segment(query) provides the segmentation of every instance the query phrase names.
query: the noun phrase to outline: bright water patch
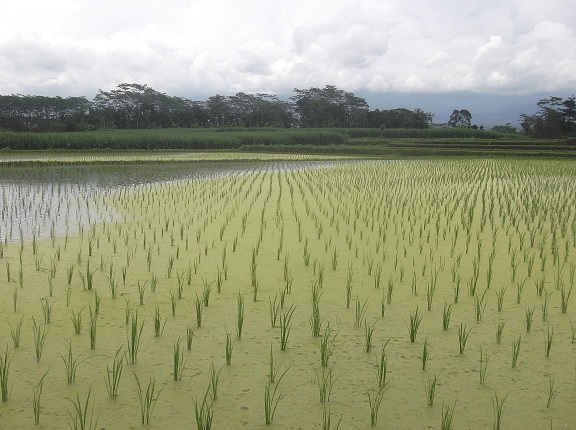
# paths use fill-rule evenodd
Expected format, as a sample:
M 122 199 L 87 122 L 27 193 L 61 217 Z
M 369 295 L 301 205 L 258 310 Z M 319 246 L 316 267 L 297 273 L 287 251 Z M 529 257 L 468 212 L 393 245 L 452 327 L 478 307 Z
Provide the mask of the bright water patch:
M 102 222 L 121 220 L 122 215 L 97 203 L 108 193 L 123 189 L 150 184 L 189 180 L 196 180 L 233 175 L 248 174 L 266 171 L 279 171 L 323 168 L 345 164 L 358 163 L 358 161 L 248 161 L 155 163 L 125 164 L 42 166 L 0 166 L 0 195 L 2 204 L 0 208 L 0 241 L 15 241 L 48 238 L 75 234 L 87 226 Z

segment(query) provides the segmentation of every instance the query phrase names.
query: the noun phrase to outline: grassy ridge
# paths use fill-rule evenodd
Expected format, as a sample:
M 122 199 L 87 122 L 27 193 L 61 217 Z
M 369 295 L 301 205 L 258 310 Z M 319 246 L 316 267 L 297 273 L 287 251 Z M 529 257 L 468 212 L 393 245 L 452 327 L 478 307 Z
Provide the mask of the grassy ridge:
M 78 150 L 101 149 L 127 150 L 142 149 L 148 150 L 159 149 L 207 150 L 233 150 L 248 145 L 320 145 L 343 144 L 346 140 L 346 136 L 338 132 L 327 130 L 287 130 L 239 131 L 217 132 L 213 130 L 178 129 L 163 129 L 161 130 L 116 130 L 70 133 L 28 133 L 0 132 L 0 148 L 28 150 L 53 150 L 57 149 Z
M 147 150 L 223 151 L 330 154 L 385 157 L 451 155 L 498 155 L 563 156 L 576 157 L 576 140 L 531 140 L 519 135 L 509 135 L 474 129 L 303 129 L 294 130 L 269 128 L 257 129 L 222 128 L 217 129 L 163 129 L 141 130 L 107 130 L 71 133 L 20 133 L 0 131 L 0 149 L 32 151 L 57 150 L 105 150 L 124 151 Z

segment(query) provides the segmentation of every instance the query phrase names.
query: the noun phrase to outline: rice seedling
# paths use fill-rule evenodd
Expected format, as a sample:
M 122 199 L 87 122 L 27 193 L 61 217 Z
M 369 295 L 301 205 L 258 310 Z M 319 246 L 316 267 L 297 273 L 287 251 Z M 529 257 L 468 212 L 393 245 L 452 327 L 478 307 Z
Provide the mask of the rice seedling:
M 485 385 L 486 383 L 488 366 L 490 355 L 486 354 L 488 353 L 483 353 L 482 347 L 480 346 L 480 382 L 481 385 Z
M 367 390 L 368 401 L 370 409 L 371 426 L 375 427 L 377 424 L 379 409 L 383 400 L 384 393 L 389 386 L 386 385 L 377 389 L 372 388 Z
M 454 288 L 454 303 L 457 304 L 459 299 L 460 288 L 461 282 L 461 276 L 459 273 L 458 276 L 457 276 Z
M 570 287 L 570 289 L 566 291 L 565 287 L 563 285 L 561 289 L 560 288 L 561 298 L 561 311 L 562 313 L 566 313 L 571 295 L 572 294 L 573 284 Z
M 36 387 L 33 388 L 33 396 L 32 401 L 34 420 L 37 426 L 40 422 L 41 402 L 41 398 L 42 392 L 44 379 L 50 370 L 47 370 L 39 381 Z
M 192 343 L 194 335 L 194 329 L 192 325 L 190 323 L 187 327 L 186 332 L 186 338 L 187 350 L 190 351 L 191 351 Z
M 516 368 L 518 356 L 519 356 L 521 341 L 521 336 L 518 337 L 518 338 L 513 341 L 512 348 L 512 368 Z
M 443 404 L 442 411 L 441 426 L 441 430 L 452 430 L 453 428 L 453 416 L 456 403 L 456 400 L 452 406 Z
M 333 270 L 337 270 L 338 260 L 338 254 L 335 248 L 333 251 L 331 262 L 331 265 Z
M 225 352 L 226 364 L 229 365 L 231 364 L 231 361 L 233 349 L 233 342 L 230 334 L 228 332 L 226 335 L 226 345 Z
M 557 389 L 555 387 L 554 382 L 554 378 L 552 375 L 548 374 L 549 382 L 549 389 L 547 401 L 547 409 L 549 409 L 552 403 L 555 398 L 557 393 Z
M 126 298 L 125 298 L 125 325 L 127 326 L 129 322 L 132 311 L 130 304 L 130 299 Z
M 280 322 L 279 320 L 280 328 L 280 347 L 283 352 L 286 348 L 287 344 L 292 325 L 292 317 L 296 307 L 293 303 L 289 308 L 280 314 Z
M 213 413 L 214 413 L 212 408 L 213 402 L 209 402 L 208 396 L 209 394 L 209 387 L 205 393 L 203 399 L 200 404 L 197 399 L 194 400 L 195 406 L 195 417 L 198 430 L 210 430 L 212 425 L 213 417 Z
M 270 320 L 272 328 L 276 327 L 277 319 L 280 312 L 281 307 L 281 303 L 277 302 L 277 293 L 274 297 L 274 302 L 269 296 L 269 298 Z M 312 320 L 311 323 L 312 325 Z
M 353 269 L 351 264 L 349 261 L 348 269 L 346 277 L 346 308 L 349 309 L 352 295 L 353 279 Z
M 368 304 L 368 300 L 366 299 L 363 304 L 360 301 L 358 295 L 356 296 L 355 319 L 355 327 L 361 327 L 363 321 L 365 316 Z
M 97 324 L 97 317 L 98 315 L 96 311 L 93 312 L 91 306 L 89 306 L 90 320 L 90 325 L 89 329 L 90 337 L 90 349 L 93 350 L 96 348 L 96 344 Z
M 163 335 L 164 329 L 167 321 L 166 317 L 162 323 L 159 307 L 160 306 L 156 305 L 155 308 L 154 320 L 153 321 L 154 333 L 155 337 L 159 337 Z
M 217 400 L 218 392 L 218 387 L 220 374 L 223 368 L 222 366 L 219 370 L 220 371 L 216 371 L 213 362 L 211 362 L 210 374 L 209 379 L 209 386 L 210 394 L 212 401 L 213 401 Z
M 83 363 L 89 357 L 82 358 L 82 353 L 75 357 L 74 356 L 72 350 L 72 343 L 70 340 L 68 343 L 68 352 L 66 356 L 60 355 L 61 358 L 65 366 L 65 370 L 66 382 L 69 384 L 75 382 L 76 373 L 79 365 Z
M 86 400 L 82 403 L 78 394 L 75 401 L 67 397 L 65 398 L 73 404 L 73 411 L 68 413 L 71 419 L 71 423 L 69 425 L 72 430 L 95 430 L 97 427 L 98 419 L 94 420 L 94 399 L 92 402 L 92 407 L 90 411 L 88 409 L 90 404 L 91 388 L 89 388 Z
M 496 327 L 496 340 L 498 344 L 500 344 L 503 331 L 504 328 L 508 320 L 504 320 L 506 321 L 499 321 L 499 322 Z
M 43 349 L 47 335 L 47 333 L 40 325 L 36 323 L 34 317 L 32 317 L 33 323 L 33 327 L 35 354 L 36 361 L 39 362 L 41 358 Z
M 520 304 L 523 293 L 527 279 L 525 277 L 522 281 L 517 283 L 517 304 Z
M 503 415 L 505 404 L 506 398 L 507 400 L 508 395 L 504 396 L 503 398 L 499 397 L 497 393 L 495 392 L 492 398 L 493 410 L 494 419 L 493 426 L 493 430 L 500 430 L 502 423 Z
M 170 301 L 172 313 L 173 318 L 175 316 L 176 316 L 177 301 L 178 301 L 177 297 L 171 290 L 170 292 Z
M 18 293 L 18 289 L 15 285 L 13 295 L 13 310 L 15 314 L 17 311 Z
M 422 316 L 420 315 L 418 309 L 418 305 L 413 315 L 411 311 L 410 313 L 410 317 L 409 324 L 407 326 L 409 330 L 409 335 L 411 343 L 414 343 L 416 339 L 417 334 L 420 324 L 422 320 Z
M 196 313 L 196 320 L 197 326 L 198 328 L 202 327 L 203 321 L 202 317 L 203 313 L 203 304 L 202 299 L 199 298 L 197 294 L 196 295 L 195 307 Z
M 312 295 L 312 302 L 311 306 L 312 310 L 312 314 L 309 321 L 313 337 L 319 337 L 320 335 L 322 321 L 321 320 L 319 305 L 319 302 L 323 292 L 320 292 L 320 284 L 313 282 L 311 291 Z
M 333 374 L 333 368 L 322 367 L 322 374 L 321 376 L 317 370 L 316 373 L 316 377 L 319 388 L 320 402 L 325 403 L 329 402 L 335 380 Z
M 327 367 L 329 359 L 332 354 L 332 348 L 335 337 L 336 339 L 337 333 L 332 336 L 332 330 L 328 324 L 324 331 L 324 333 L 320 341 L 320 349 L 321 363 L 322 367 Z
M 141 424 L 146 425 L 150 424 L 151 417 L 155 406 L 157 402 L 162 390 L 161 390 L 156 394 L 155 377 L 150 377 L 148 385 L 145 392 L 143 390 L 139 380 L 135 372 L 134 374 L 137 382 L 138 393 L 140 408 Z
M 274 383 L 279 370 L 279 366 L 275 363 L 273 354 L 272 345 L 270 345 L 269 366 L 268 380 L 270 384 Z
M 470 332 L 471 332 L 471 328 L 467 330 L 467 325 L 460 323 L 458 335 L 459 343 L 459 352 L 461 356 L 464 352 L 465 348 Z
M 46 298 L 41 298 L 41 303 L 43 312 L 44 322 L 47 323 L 51 323 L 52 315 L 52 308 L 54 304 L 54 302 L 50 303 L 48 301 Z
M 180 337 L 174 342 L 173 349 L 173 377 L 174 381 L 181 381 L 186 360 L 184 358 L 184 352 L 181 346 L 181 341 Z
M 547 321 L 548 317 L 548 312 L 549 302 L 550 297 L 553 293 L 554 292 L 548 293 L 547 294 L 547 290 L 544 290 L 543 299 L 542 306 L 541 304 L 542 314 L 542 319 L 543 321 Z
M 530 331 L 532 328 L 532 323 L 534 320 L 534 309 L 533 307 L 531 308 L 526 308 L 524 320 L 524 325 L 526 328 L 526 333 L 530 333 Z
M 545 347 L 546 357 L 549 357 L 550 352 L 552 344 L 553 344 L 554 332 L 554 327 L 549 325 L 548 324 L 547 331 L 545 334 Z
M 331 415 L 330 411 L 326 406 L 323 411 L 323 422 L 322 429 L 325 430 L 332 430 Z M 342 415 L 336 424 L 336 426 L 334 430 L 338 430 L 340 426 L 342 419 Z
M 387 293 L 386 294 L 387 304 L 391 304 L 392 300 L 392 296 L 394 288 L 395 281 L 391 278 L 388 281 Z
M 444 303 L 443 312 L 442 327 L 444 331 L 448 330 L 450 322 L 452 306 L 452 304 L 449 305 L 448 306 L 446 302 Z
M 476 321 L 479 322 L 481 321 L 486 307 L 486 302 L 485 297 L 488 290 L 486 289 L 482 295 L 481 296 L 477 294 L 474 299 Z
M 20 346 L 21 328 L 23 323 L 24 317 L 23 315 L 13 329 L 11 323 L 10 325 L 10 332 L 13 343 L 14 348 L 18 348 Z
M 433 299 L 436 288 L 436 287 L 437 271 L 430 281 L 427 286 L 426 294 L 427 300 L 427 308 L 429 312 L 430 310 L 431 312 Z
M 86 290 L 92 290 L 94 282 L 94 274 L 96 273 L 97 269 L 92 271 L 90 269 L 90 262 L 88 259 L 86 266 L 86 274 L 82 273 L 83 272 L 78 272 L 80 276 L 82 281 L 83 287 Z
M 140 280 L 138 280 L 137 283 L 137 287 L 139 299 L 139 303 L 141 307 L 142 306 L 144 305 L 144 299 L 146 287 L 148 281 L 146 281 L 142 284 L 141 285 Z
M 497 306 L 498 312 L 501 312 L 503 308 L 503 304 L 505 293 L 507 289 L 507 288 L 505 285 L 498 290 L 496 291 L 497 299 Z
M 545 276 L 541 276 L 543 277 L 537 279 L 535 282 L 535 286 L 538 297 L 541 297 L 544 290 L 545 278 Z
M 377 359 L 376 367 L 377 369 L 377 379 L 379 388 L 385 387 L 388 383 L 387 378 L 387 357 L 385 352 L 385 348 L 389 340 L 382 347 L 382 352 L 379 359 Z
M 437 375 L 435 375 L 433 379 L 428 378 L 428 383 L 426 388 L 426 392 L 427 402 L 428 406 L 433 406 L 435 396 L 436 396 L 437 383 L 438 379 Z
M 266 383 L 264 391 L 264 402 L 265 424 L 271 424 L 273 420 L 276 410 L 282 394 L 280 391 L 277 396 L 277 391 L 279 387 L 281 381 L 286 374 L 288 370 L 287 368 L 280 376 L 277 381 L 272 391 L 272 383 L 270 380 Z
M 10 367 L 13 356 L 10 353 L 8 346 L 6 346 L 4 356 L 0 355 L 0 390 L 1 394 L 2 402 L 7 402 L 9 398 L 9 381 Z
M 111 298 L 114 299 L 117 297 L 117 293 L 118 285 L 116 281 L 115 276 L 110 276 L 112 277 L 107 277 L 108 281 Z
M 237 294 L 237 310 L 236 329 L 236 333 L 237 339 L 241 340 L 243 327 L 244 319 L 244 299 L 241 293 L 239 291 Z
M 134 364 L 137 362 L 137 358 L 141 336 L 144 324 L 144 321 L 138 323 L 138 313 L 136 310 L 131 316 L 131 324 L 129 329 L 127 332 L 127 336 L 128 356 L 130 364 Z
M 368 325 L 366 320 L 366 318 L 364 322 L 365 332 L 365 352 L 369 353 L 371 351 L 372 345 L 372 338 L 375 328 L 375 326 L 378 321 L 377 319 L 372 325 Z
M 576 343 L 576 325 L 573 324 L 572 320 L 570 321 L 571 331 L 571 343 Z
M 75 334 L 80 334 L 82 325 L 82 312 L 85 306 L 84 306 L 76 313 L 73 311 L 71 311 L 71 319 L 73 326 Z
M 126 355 L 126 351 L 122 352 L 122 346 L 116 352 L 112 362 L 112 366 L 107 365 L 107 370 L 105 380 L 108 396 L 112 400 L 117 400 L 119 385 L 123 369 L 123 363 Z
M 425 370 L 429 356 L 428 345 L 428 338 L 426 338 L 424 343 L 423 346 L 423 350 L 421 359 L 422 363 L 422 370 Z

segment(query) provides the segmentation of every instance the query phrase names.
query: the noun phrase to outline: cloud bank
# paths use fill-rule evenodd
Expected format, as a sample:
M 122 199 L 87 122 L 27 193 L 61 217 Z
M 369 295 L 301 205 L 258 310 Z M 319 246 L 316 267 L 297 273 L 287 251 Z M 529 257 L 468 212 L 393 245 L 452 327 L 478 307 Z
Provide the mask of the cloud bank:
M 576 86 L 576 11 L 571 0 L 523 0 L 468 2 L 449 0 L 434 3 L 427 0 L 275 0 L 166 0 L 160 3 L 147 0 L 53 0 L 21 0 L 5 7 L 0 19 L 0 94 L 85 95 L 92 98 L 99 87 L 107 91 L 122 82 L 145 83 L 160 91 L 192 98 L 220 93 L 253 92 L 290 93 L 294 87 L 303 88 L 332 84 L 349 91 L 394 92 L 441 92 L 464 91 L 509 94 L 552 93 L 573 93 Z

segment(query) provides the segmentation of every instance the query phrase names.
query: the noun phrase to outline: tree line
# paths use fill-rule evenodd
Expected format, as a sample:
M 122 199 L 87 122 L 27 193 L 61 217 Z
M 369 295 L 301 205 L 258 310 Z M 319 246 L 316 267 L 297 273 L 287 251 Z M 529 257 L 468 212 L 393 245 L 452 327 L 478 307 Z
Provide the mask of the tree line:
M 134 83 L 123 83 L 108 92 L 100 89 L 91 102 L 85 97 L 53 97 L 29 95 L 0 95 L 0 130 L 44 132 L 49 131 L 74 131 L 102 129 L 141 129 L 179 127 L 306 128 L 336 128 L 425 129 L 432 125 L 433 114 L 418 108 L 413 110 L 402 108 L 383 110 L 371 110 L 365 99 L 331 85 L 327 85 L 323 88 L 294 89 L 293 94 L 287 101 L 281 100 L 275 95 L 262 93 L 250 94 L 240 92 L 230 96 L 214 95 L 203 101 L 196 101 L 159 92 L 148 86 Z M 572 96 L 565 99 L 554 96 L 538 101 L 539 111 L 533 115 L 522 114 L 520 118 L 521 133 L 531 137 L 556 137 L 576 135 L 576 98 Z M 455 110 L 445 126 L 452 128 L 476 128 L 471 122 L 472 115 L 467 109 Z M 493 126 L 492 131 L 505 132 L 517 132 L 511 124 Z
M 354 128 L 358 127 L 375 128 L 427 128 L 431 125 L 433 115 L 420 109 L 410 110 L 402 108 L 386 110 L 370 110 L 365 99 L 331 85 L 322 88 L 296 89 L 288 101 L 281 100 L 275 95 L 262 93 L 250 94 L 241 92 L 230 96 L 214 95 L 203 101 L 196 101 L 159 92 L 148 86 L 134 83 L 123 83 L 109 91 L 99 90 L 92 102 L 84 97 L 49 97 L 16 94 L 5 96 L 0 95 L 0 129 L 15 131 L 77 131 L 101 128 L 108 129 L 138 129 L 180 127 L 236 127 L 249 128 L 264 127 L 297 128 Z

